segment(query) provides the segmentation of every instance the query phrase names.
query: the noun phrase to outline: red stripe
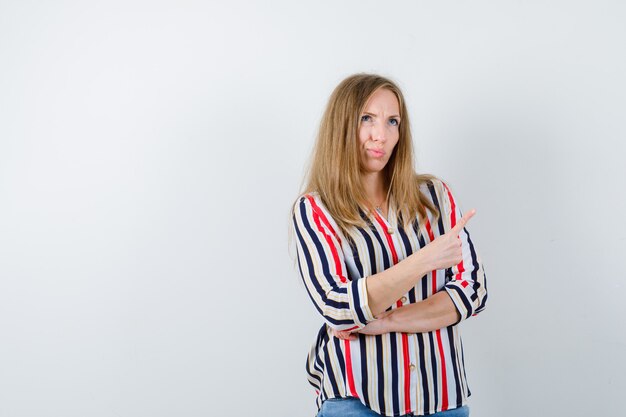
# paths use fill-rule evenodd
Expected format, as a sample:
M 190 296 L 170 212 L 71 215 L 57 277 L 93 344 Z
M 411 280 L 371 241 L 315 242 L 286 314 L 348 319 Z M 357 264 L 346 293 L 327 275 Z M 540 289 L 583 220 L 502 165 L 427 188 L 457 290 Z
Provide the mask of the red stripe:
M 438 349 L 441 360 L 442 389 L 442 411 L 448 410 L 448 398 L 446 366 L 446 362 L 443 347 L 440 329 L 437 329 L 435 333 L 437 341 Z M 430 223 L 427 218 L 425 225 L 431 242 L 434 240 L 434 235 Z M 432 271 L 432 292 L 433 294 L 437 292 L 437 288 L 436 281 L 437 276 L 436 271 Z
M 447 184 L 443 183 L 444 186 L 447 192 L 451 205 L 451 228 L 452 226 L 453 228 L 456 223 L 456 207 L 454 199 Z
M 305 195 L 313 207 L 313 217 L 319 231 L 322 233 L 331 249 L 332 254 L 335 265 L 336 273 L 339 277 L 342 283 L 346 283 L 347 280 L 342 271 L 342 267 L 336 247 L 331 238 L 324 230 L 320 222 L 320 219 L 331 232 L 341 245 L 341 242 L 334 229 L 330 224 L 324 213 L 316 203 L 314 199 L 311 195 Z M 348 386 L 351 396 L 359 398 L 356 391 L 352 366 L 351 353 L 349 340 L 344 340 L 346 370 Z M 355 327 L 348 330 L 351 330 L 358 327 L 358 326 Z
M 356 390 L 355 385 L 353 374 L 351 358 L 350 341 L 344 338 L 344 343 L 346 362 L 346 370 L 348 377 L 348 386 L 351 396 L 358 398 L 358 395 Z
M 431 227 L 430 223 L 428 219 L 426 219 L 425 227 L 426 227 L 430 242 L 434 241 L 434 234 Z M 432 274 L 432 294 L 433 294 L 437 292 L 437 287 L 436 282 L 437 276 L 436 271 L 432 271 L 431 276 Z
M 410 381 L 411 375 L 408 348 L 408 336 L 405 332 L 401 334 L 403 354 L 404 380 L 405 381 L 404 388 L 405 414 L 409 414 L 411 412 L 410 391 Z M 398 258 L 393 241 L 388 231 L 387 226 L 380 216 L 375 211 L 375 218 L 384 232 L 388 244 L 392 254 L 393 265 L 398 264 Z M 398 308 L 403 305 L 401 300 L 398 300 L 396 304 Z
M 448 410 L 448 402 L 447 383 L 447 379 L 445 359 L 443 349 L 440 328 L 436 332 L 439 353 L 441 358 L 442 387 L 442 411 Z
M 388 232 L 388 227 L 378 214 L 379 213 L 375 212 L 375 217 L 380 226 L 383 230 L 388 244 L 392 253 L 392 257 L 393 263 L 394 265 L 398 263 L 398 259 L 396 251 L 394 246 L 391 237 Z
M 336 273 L 339 277 L 342 283 L 346 283 L 347 280 L 342 271 L 340 259 L 338 254 L 337 249 L 331 238 L 325 231 L 322 226 L 320 222 L 320 217 L 328 226 L 328 221 L 317 204 L 315 202 L 313 198 L 309 195 L 305 196 L 307 197 L 311 203 L 313 208 L 313 217 L 319 231 L 321 232 L 330 248 L 335 266 Z M 333 233 L 334 233 L 334 229 L 330 228 Z
M 317 211 L 322 220 L 326 226 L 332 233 L 339 243 L 341 244 L 341 240 L 323 212 L 317 204 L 312 196 L 308 195 L 307 196 L 307 197 L 311 203 L 315 211 Z
M 411 412 L 410 393 L 410 377 L 411 379 L 410 368 L 408 350 L 408 337 L 406 333 L 402 333 L 402 342 L 404 363 L 405 381 L 405 414 L 409 414 Z
M 446 189 L 451 206 L 450 222 L 452 228 L 456 225 L 456 206 L 455 201 L 448 186 L 445 183 L 443 184 Z M 457 266 L 458 272 L 455 279 L 460 281 L 462 285 L 465 281 L 462 278 L 462 274 L 465 270 L 462 260 Z M 468 285 L 466 284 L 464 287 Z

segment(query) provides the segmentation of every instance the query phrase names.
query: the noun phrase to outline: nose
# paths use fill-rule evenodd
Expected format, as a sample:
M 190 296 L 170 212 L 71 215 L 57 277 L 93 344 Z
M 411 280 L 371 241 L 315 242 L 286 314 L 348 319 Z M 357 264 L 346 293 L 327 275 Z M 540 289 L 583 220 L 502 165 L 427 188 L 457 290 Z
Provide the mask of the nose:
M 372 139 L 377 142 L 383 142 L 383 144 L 386 140 L 386 131 L 385 127 L 383 123 L 375 123 L 372 129 Z

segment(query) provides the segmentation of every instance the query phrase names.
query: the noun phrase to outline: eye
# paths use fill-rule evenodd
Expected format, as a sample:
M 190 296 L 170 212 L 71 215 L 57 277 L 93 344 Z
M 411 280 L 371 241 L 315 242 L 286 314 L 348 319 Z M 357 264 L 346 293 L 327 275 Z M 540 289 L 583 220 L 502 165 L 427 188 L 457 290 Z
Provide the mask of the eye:
M 389 121 L 389 123 L 393 126 L 399 126 L 399 120 L 395 118 L 391 118 Z
M 366 114 L 367 115 L 362 115 L 361 118 L 361 122 L 367 122 L 372 120 L 371 116 Z

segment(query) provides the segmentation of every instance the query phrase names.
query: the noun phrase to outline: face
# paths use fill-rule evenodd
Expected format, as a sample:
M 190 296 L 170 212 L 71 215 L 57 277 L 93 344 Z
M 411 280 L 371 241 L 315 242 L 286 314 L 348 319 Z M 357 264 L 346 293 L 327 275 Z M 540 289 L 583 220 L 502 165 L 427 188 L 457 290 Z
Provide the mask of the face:
M 380 88 L 370 98 L 361 114 L 360 124 L 358 133 L 359 139 L 359 149 L 361 164 L 361 170 L 365 173 L 380 173 L 388 162 L 399 139 L 399 128 L 400 120 L 399 103 L 394 93 L 387 89 Z

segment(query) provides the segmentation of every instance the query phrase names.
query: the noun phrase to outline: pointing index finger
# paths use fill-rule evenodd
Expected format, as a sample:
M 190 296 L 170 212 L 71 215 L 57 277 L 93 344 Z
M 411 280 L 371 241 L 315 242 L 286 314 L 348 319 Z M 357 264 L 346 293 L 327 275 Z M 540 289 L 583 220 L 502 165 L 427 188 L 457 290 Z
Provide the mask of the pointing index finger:
M 457 224 L 450 231 L 458 235 L 472 217 L 475 215 L 476 211 L 475 209 L 472 209 L 465 213 L 462 218 L 458 220 Z

